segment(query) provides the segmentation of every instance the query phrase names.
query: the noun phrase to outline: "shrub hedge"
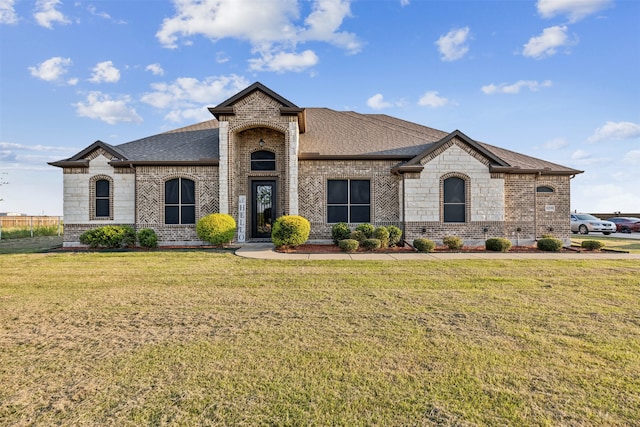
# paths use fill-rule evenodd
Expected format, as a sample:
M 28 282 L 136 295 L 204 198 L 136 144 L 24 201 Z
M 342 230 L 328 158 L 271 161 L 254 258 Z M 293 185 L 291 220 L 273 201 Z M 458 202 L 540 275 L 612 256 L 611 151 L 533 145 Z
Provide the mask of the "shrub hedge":
M 356 252 L 359 246 L 359 242 L 357 240 L 351 239 L 343 239 L 338 242 L 338 245 L 341 250 L 345 252 Z
M 395 226 L 391 225 L 393 226 L 388 226 L 387 229 L 389 232 L 389 246 L 396 246 L 400 243 L 402 236 L 402 231 L 399 227 Z
M 272 241 L 276 247 L 295 247 L 304 243 L 308 240 L 310 232 L 310 223 L 306 218 L 296 215 L 286 215 L 280 217 L 274 222 L 271 235 Z
M 512 244 L 510 240 L 503 238 L 490 238 L 486 240 L 485 245 L 486 249 L 490 251 L 503 252 L 508 252 L 512 246 Z
M 543 251 L 558 252 L 563 247 L 563 243 L 561 240 L 554 238 L 542 238 L 537 241 L 537 248 Z
M 456 236 L 447 236 L 443 238 L 443 244 L 449 248 L 451 250 L 458 250 L 462 248 L 464 244 L 464 243 L 461 238 L 460 238 Z
M 136 237 L 135 231 L 132 226 L 122 225 L 108 225 L 85 231 L 80 236 L 80 243 L 87 245 L 92 248 L 115 248 L 130 247 L 135 245 Z
M 343 222 L 333 224 L 332 229 L 332 239 L 335 245 L 341 240 L 348 239 L 351 231 L 348 225 Z
M 594 240 L 586 240 L 581 242 L 581 247 L 588 250 L 598 250 L 602 249 L 605 245 L 602 242 Z
M 356 227 L 356 231 L 360 231 L 363 232 L 366 238 L 372 238 L 375 230 L 375 228 L 372 224 L 368 223 L 362 223 L 364 224 L 360 224 Z
M 137 234 L 137 239 L 140 245 L 141 246 L 147 248 L 156 248 L 158 245 L 158 240 L 156 232 L 152 229 L 148 228 L 145 228 L 140 230 Z
M 373 238 L 378 239 L 380 242 L 380 247 L 383 248 L 388 248 L 389 246 L 390 234 L 386 226 L 380 226 L 375 229 L 373 234 Z
M 198 238 L 217 246 L 229 243 L 233 240 L 236 232 L 236 223 L 233 217 L 229 214 L 213 213 L 203 217 L 196 223 L 196 231 Z
M 362 243 L 362 246 L 366 249 L 371 251 L 377 249 L 381 247 L 381 242 L 379 239 L 373 238 L 367 238 L 369 239 L 365 239 Z
M 413 241 L 413 245 L 415 249 L 416 249 L 420 252 L 433 252 L 437 244 L 433 241 L 425 238 L 418 238 Z

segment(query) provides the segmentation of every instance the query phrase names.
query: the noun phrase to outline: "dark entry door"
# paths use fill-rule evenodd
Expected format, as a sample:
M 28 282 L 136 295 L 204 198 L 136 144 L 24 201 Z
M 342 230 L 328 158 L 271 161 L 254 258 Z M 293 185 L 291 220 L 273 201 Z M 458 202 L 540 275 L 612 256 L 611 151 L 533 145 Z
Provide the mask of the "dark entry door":
M 251 188 L 252 195 L 251 216 L 252 238 L 270 238 L 272 226 L 276 218 L 276 181 L 252 181 Z

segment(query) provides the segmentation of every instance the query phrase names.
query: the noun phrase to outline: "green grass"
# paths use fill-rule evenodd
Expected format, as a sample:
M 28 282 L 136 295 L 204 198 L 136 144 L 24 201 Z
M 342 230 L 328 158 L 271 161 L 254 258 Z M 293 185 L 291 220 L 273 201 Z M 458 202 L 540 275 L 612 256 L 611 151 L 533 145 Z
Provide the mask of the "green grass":
M 638 425 L 640 421 L 640 265 L 635 261 L 615 260 L 583 261 L 480 261 L 330 262 L 250 260 L 213 252 L 138 252 L 134 253 L 83 253 L 2 255 L 0 263 L 0 425 L 312 425 L 534 425 Z
M 621 238 L 613 236 L 592 235 L 576 237 L 574 234 L 571 238 L 572 245 L 580 246 L 581 242 L 587 240 L 594 240 L 599 241 L 605 244 L 604 249 L 623 251 L 631 253 L 640 253 L 640 240 L 625 238 Z

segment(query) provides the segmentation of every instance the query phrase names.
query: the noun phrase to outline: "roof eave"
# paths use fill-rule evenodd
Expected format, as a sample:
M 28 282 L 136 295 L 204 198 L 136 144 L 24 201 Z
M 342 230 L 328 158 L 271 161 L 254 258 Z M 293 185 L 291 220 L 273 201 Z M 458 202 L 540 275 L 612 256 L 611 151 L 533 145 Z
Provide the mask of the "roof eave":
M 153 160 L 138 160 L 114 161 L 108 163 L 115 168 L 142 166 L 219 166 L 219 159 L 200 159 L 198 160 L 171 161 Z
M 89 161 L 85 159 L 83 160 L 64 160 L 52 162 L 48 162 L 49 165 L 62 168 L 84 167 L 88 167 L 89 165 Z
M 575 175 L 583 173 L 585 171 L 569 169 L 565 170 L 556 170 L 549 168 L 523 168 L 517 167 L 503 166 L 492 165 L 490 168 L 490 172 L 497 173 L 522 174 L 554 175 Z
M 303 153 L 305 152 L 299 154 L 298 159 L 301 160 L 406 160 L 414 157 L 413 156 L 401 155 L 376 155 L 372 154 L 352 155 L 345 154 L 331 155 L 325 155 L 317 153 Z

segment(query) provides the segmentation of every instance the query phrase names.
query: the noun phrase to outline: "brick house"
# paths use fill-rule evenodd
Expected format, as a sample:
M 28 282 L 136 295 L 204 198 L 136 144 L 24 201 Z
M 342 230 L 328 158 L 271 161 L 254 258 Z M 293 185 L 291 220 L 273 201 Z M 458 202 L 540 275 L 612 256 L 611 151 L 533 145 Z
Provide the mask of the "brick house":
M 64 197 L 64 246 L 78 246 L 81 232 L 107 224 L 124 224 L 156 230 L 161 245 L 200 244 L 194 228 L 198 219 L 213 212 L 231 213 L 238 225 L 237 242 L 268 240 L 271 223 L 282 214 L 301 215 L 311 221 L 311 239 L 329 239 L 333 223 L 396 225 L 403 229 L 407 242 L 421 236 L 436 240 L 454 234 L 469 242 L 479 242 L 488 237 L 505 237 L 523 244 L 548 233 L 569 241 L 570 179 L 580 171 L 473 140 L 458 130 L 448 133 L 381 114 L 363 114 L 320 108 L 301 108 L 258 82 L 209 110 L 215 119 L 115 146 L 98 141 L 68 159 L 50 163 L 63 169 Z

